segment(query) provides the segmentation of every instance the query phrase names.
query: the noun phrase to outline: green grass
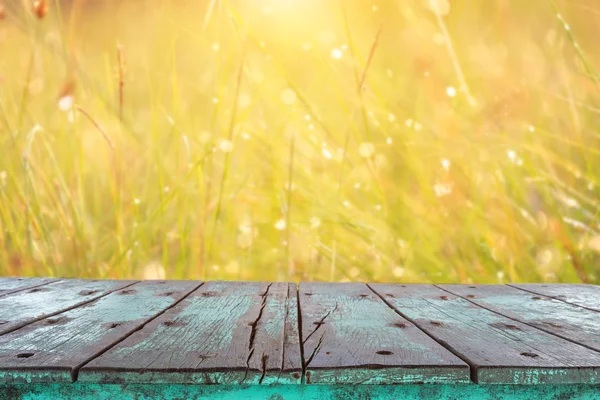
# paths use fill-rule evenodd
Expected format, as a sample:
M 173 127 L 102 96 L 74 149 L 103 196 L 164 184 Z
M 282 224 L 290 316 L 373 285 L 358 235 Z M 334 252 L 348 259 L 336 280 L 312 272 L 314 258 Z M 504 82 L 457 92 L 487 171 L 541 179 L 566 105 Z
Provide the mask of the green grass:
M 29 0 L 5 2 L 5 17 L 0 26 L 0 275 L 217 279 L 442 282 L 600 282 L 600 91 L 596 42 L 600 32 L 600 8 L 595 1 L 451 1 L 448 14 L 434 13 L 426 1 L 293 0 L 137 1 L 50 1 L 48 14 L 41 20 L 32 13 Z

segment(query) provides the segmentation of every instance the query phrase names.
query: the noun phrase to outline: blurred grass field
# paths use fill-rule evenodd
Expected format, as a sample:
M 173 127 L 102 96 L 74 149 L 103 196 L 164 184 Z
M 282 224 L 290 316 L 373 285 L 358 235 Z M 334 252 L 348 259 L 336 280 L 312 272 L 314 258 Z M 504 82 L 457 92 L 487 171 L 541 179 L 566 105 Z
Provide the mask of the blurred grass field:
M 168 0 L 55 0 L 49 1 L 3 0 L 0 22 L 0 275 L 136 278 L 428 282 L 600 282 L 600 87 L 598 41 L 600 34 L 600 4 L 595 0 L 450 0 Z

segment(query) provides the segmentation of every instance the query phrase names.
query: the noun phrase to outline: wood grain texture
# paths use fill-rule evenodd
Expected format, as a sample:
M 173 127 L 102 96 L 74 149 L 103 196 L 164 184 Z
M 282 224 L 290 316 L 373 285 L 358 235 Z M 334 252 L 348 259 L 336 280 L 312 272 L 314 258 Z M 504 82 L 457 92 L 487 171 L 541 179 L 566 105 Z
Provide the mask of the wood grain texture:
M 302 338 L 304 346 L 306 383 L 331 384 L 349 384 L 364 383 L 387 384 L 426 382 L 469 382 L 469 371 L 467 365 L 395 312 L 362 283 L 333 284 L 325 283 L 301 283 L 299 290 Z
M 589 384 L 600 383 L 600 354 L 594 351 L 487 310 L 431 285 L 407 285 L 373 284 L 369 285 L 392 306 L 453 352 L 469 362 L 473 371 L 472 378 L 479 383 L 510 384 L 560 384 L 583 383 Z
M 167 282 L 146 281 L 117 291 L 89 303 L 46 319 L 33 323 L 0 337 L 0 383 L 31 383 L 70 382 L 76 379 L 78 368 L 118 342 L 148 321 L 198 287 L 199 282 L 172 281 Z
M 542 330 L 583 345 L 590 348 L 600 351 L 600 315 L 596 312 L 547 297 L 534 294 L 512 287 L 504 285 L 435 285 L 449 292 L 467 299 L 473 303 L 518 321 L 523 322 Z
M 300 345 L 298 314 L 297 291 L 296 284 L 292 283 L 278 284 L 270 288 L 269 293 L 273 293 L 274 297 L 269 296 L 261 320 L 266 321 L 265 326 L 265 331 L 281 332 L 283 326 L 282 366 L 281 373 L 289 375 L 293 374 L 297 375 L 302 373 L 301 343 Z M 268 350 L 262 343 L 260 347 L 255 345 L 255 351 L 260 349 L 262 353 L 268 354 Z M 267 376 L 263 383 L 268 383 L 271 377 Z M 297 382 L 299 378 L 293 378 L 293 382 Z
M 45 278 L 14 278 L 11 277 L 7 278 L 0 278 L 0 297 L 4 296 L 21 291 L 38 287 L 57 281 L 59 279 Z
M 592 285 L 553 284 L 512 284 L 511 286 L 537 294 L 550 297 L 572 304 L 600 312 L 600 287 Z
M 79 376 L 80 382 L 105 382 L 225 384 L 251 384 L 296 383 L 302 378 L 296 340 L 297 334 L 292 326 L 296 323 L 293 310 L 297 306 L 290 285 L 286 283 L 233 282 L 211 282 L 205 284 L 177 305 L 113 348 L 81 369 Z
M 0 335 L 7 333 L 35 321 L 55 314 L 88 302 L 111 292 L 133 284 L 136 281 L 102 281 L 71 279 L 57 282 L 5 296 L 0 298 Z

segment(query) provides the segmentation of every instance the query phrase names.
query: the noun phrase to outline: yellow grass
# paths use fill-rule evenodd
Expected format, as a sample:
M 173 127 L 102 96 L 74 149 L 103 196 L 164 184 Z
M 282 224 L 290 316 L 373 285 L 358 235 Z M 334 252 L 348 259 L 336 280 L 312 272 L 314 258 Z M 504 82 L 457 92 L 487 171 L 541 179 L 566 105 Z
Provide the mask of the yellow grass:
M 32 0 L 5 1 L 0 24 L 0 275 L 277 280 L 492 282 L 529 281 L 600 282 L 600 188 L 600 80 L 596 67 L 599 62 L 600 6 L 596 0 L 475 0 L 223 0 L 47 1 L 47 15 Z

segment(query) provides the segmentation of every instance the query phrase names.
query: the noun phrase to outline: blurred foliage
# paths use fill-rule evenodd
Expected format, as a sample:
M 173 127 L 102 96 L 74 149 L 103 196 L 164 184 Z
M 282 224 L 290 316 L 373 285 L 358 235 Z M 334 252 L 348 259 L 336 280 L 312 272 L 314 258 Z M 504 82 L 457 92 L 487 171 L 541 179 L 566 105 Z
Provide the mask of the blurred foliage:
M 600 80 L 595 65 L 599 65 L 600 5 L 596 0 L 492 0 L 326 0 L 93 0 L 4 1 L 0 13 L 0 274 L 126 278 L 452 282 L 600 282 L 600 187 Z

